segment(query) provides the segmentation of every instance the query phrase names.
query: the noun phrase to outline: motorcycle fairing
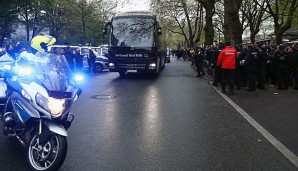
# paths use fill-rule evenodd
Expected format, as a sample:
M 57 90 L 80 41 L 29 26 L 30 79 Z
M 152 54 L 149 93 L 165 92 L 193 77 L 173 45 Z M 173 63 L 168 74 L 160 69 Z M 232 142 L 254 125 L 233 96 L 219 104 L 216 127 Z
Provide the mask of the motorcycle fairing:
M 20 118 L 21 122 L 25 124 L 30 118 L 36 118 L 36 119 L 40 118 L 40 116 L 37 110 L 32 107 L 29 102 L 22 97 L 19 93 L 14 92 L 8 99 L 9 103 L 6 104 L 13 104 L 14 110 L 18 116 Z M 9 113 L 7 105 L 5 111 Z
M 48 90 L 49 97 L 58 98 L 72 98 L 72 92 L 66 92 L 56 91 L 50 90 L 49 92 Z
M 66 137 L 68 135 L 66 130 L 63 126 L 59 124 L 59 125 L 48 120 L 44 120 L 44 123 L 51 132 L 61 135 Z

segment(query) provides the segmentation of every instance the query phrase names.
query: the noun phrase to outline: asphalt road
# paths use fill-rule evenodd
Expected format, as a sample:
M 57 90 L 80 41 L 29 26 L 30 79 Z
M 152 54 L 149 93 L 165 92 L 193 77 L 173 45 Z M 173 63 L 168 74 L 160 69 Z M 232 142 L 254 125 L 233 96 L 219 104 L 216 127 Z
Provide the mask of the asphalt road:
M 221 97 L 205 79 L 195 77 L 196 73 L 189 63 L 172 58 L 158 78 L 144 75 L 129 75 L 125 78 L 120 78 L 118 73 L 111 73 L 93 74 L 87 77 L 86 82 L 82 84 L 83 94 L 73 107 L 73 112 L 75 116 L 75 120 L 68 133 L 68 153 L 65 161 L 60 171 L 95 171 L 102 170 L 106 171 L 125 170 L 184 170 L 188 171 L 195 170 L 277 170 L 298 170 L 295 166 L 238 113 L 226 100 Z M 28 170 L 24 149 L 17 140 L 7 138 L 0 134 L 0 170 L 13 170 L 22 171 Z

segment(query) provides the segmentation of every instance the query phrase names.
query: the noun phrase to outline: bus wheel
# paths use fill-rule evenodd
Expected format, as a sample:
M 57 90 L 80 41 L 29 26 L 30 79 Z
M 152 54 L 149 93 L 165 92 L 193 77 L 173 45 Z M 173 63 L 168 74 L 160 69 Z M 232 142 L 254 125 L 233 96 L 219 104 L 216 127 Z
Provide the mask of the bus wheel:
M 164 61 L 162 65 L 162 69 L 166 67 L 165 66 L 166 61 Z

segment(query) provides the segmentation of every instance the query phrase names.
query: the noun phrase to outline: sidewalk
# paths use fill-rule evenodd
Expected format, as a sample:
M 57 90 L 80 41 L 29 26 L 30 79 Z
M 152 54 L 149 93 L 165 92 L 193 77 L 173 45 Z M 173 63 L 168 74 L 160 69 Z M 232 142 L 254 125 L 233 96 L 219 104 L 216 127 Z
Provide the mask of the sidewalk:
M 245 91 L 249 88 L 245 87 L 241 87 L 241 90 L 234 90 L 234 95 L 228 95 L 221 93 L 221 87 L 219 83 L 217 87 L 212 86 L 213 79 L 213 75 L 207 75 L 207 71 L 206 73 L 205 80 L 207 80 L 212 88 L 216 91 L 242 115 L 253 126 L 270 142 L 281 152 L 290 160 L 291 160 L 293 164 L 298 165 L 298 126 L 298 90 L 294 90 L 291 85 L 288 90 L 277 90 L 277 87 L 273 87 L 267 86 L 269 90 L 262 90 L 258 89 L 253 92 Z M 191 66 L 195 69 L 197 67 Z M 265 131 L 265 135 L 263 134 Z M 256 124 L 257 126 L 253 125 Z

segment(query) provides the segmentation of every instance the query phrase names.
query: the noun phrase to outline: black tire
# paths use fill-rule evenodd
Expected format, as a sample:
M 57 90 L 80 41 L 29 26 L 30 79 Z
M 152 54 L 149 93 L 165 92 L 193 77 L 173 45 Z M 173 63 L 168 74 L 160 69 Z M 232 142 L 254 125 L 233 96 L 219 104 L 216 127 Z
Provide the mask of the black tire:
M 103 69 L 103 65 L 99 64 L 95 64 L 94 67 L 94 72 L 99 73 L 101 73 Z
M 125 72 L 119 72 L 120 77 L 124 77 L 125 76 Z
M 66 137 L 60 136 L 62 135 L 53 134 L 48 136 L 43 146 L 40 145 L 36 135 L 31 139 L 27 148 L 27 159 L 31 169 L 35 171 L 55 171 L 59 169 L 63 163 L 65 159 L 67 152 L 67 141 Z M 44 156 L 42 157 L 39 156 Z
M 166 58 L 162 65 L 161 69 L 165 68 L 165 65 L 167 61 L 166 62 Z

